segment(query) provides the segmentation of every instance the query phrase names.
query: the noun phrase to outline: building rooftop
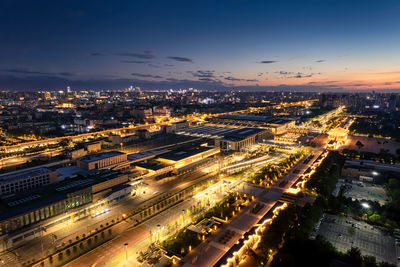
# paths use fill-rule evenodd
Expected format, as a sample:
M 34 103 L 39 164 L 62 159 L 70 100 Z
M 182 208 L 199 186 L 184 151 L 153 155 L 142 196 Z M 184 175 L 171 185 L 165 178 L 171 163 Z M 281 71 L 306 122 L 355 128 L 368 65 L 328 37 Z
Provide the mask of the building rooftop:
M 5 183 L 7 183 L 11 181 L 29 178 L 30 177 L 34 177 L 39 175 L 46 174 L 52 172 L 52 170 L 48 168 L 44 167 L 37 167 L 39 168 L 35 168 L 26 170 L 22 170 L 9 173 L 1 175 L 0 178 L 0 184 Z
M 171 166 L 167 164 L 162 162 L 156 161 L 158 160 L 146 160 L 139 162 L 135 163 L 136 166 L 149 170 L 156 171 L 164 168 L 169 166 Z
M 95 154 L 89 155 L 79 158 L 79 161 L 83 161 L 88 163 L 91 162 L 101 160 L 107 158 L 116 156 L 125 154 L 125 153 L 117 151 L 109 151 L 111 152 L 107 152 Z
M 154 157 L 157 155 L 165 153 L 171 151 L 167 149 L 163 149 L 161 150 L 155 150 L 140 152 L 132 154 L 130 154 L 127 156 L 128 160 L 134 162 L 139 161 L 143 159 Z
M 178 149 L 165 153 L 159 156 L 159 158 L 174 161 L 179 161 L 181 160 L 195 155 L 212 149 L 216 147 L 204 146 L 188 146 L 186 147 L 182 147 Z
M 76 178 L 67 179 L 59 183 L 51 184 L 35 190 L 31 192 L 16 196 L 0 200 L 0 220 L 2 220 L 16 216 L 32 210 L 37 209 L 68 198 L 68 194 L 81 190 L 88 189 L 93 185 L 115 178 L 122 175 L 127 175 L 117 171 L 105 170 L 93 170 L 91 171 L 87 171 L 83 174 L 80 173 Z
M 253 128 L 241 128 L 243 129 L 238 129 L 225 134 L 224 137 L 227 138 L 235 138 L 242 139 L 250 137 L 259 133 L 262 132 L 266 131 L 265 129 Z
M 273 116 L 250 115 L 237 115 L 228 114 L 224 115 L 221 115 L 216 118 L 222 119 L 233 120 L 244 121 L 261 122 L 271 124 L 284 124 L 290 122 L 291 120 L 286 119 Z

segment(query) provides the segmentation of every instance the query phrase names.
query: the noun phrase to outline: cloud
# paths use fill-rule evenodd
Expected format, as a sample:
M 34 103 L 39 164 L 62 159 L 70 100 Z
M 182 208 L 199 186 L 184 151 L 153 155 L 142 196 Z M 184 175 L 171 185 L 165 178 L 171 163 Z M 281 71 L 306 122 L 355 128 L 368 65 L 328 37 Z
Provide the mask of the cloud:
M 188 62 L 193 63 L 193 60 L 189 58 L 185 57 L 171 56 L 170 56 L 166 58 L 180 62 Z
M 149 67 L 155 68 L 159 68 L 161 67 L 155 64 L 149 63 L 151 64 L 148 64 Z
M 253 82 L 258 82 L 258 80 L 256 79 L 245 79 L 237 78 L 229 76 L 230 77 L 226 77 L 223 79 L 230 81 L 238 81 Z
M 281 71 L 276 71 L 278 72 L 274 72 L 279 74 L 282 75 L 286 75 L 293 74 L 293 72 Z
M 76 74 L 69 72 L 59 72 L 58 74 L 62 76 L 73 76 Z
M 69 72 L 49 72 L 33 70 L 22 68 L 15 68 L 11 69 L 4 69 L 1 71 L 5 72 L 17 74 L 34 75 L 52 75 L 69 76 L 73 76 L 76 74 Z
M 321 63 L 326 62 L 326 60 L 322 59 L 321 60 L 317 60 L 314 62 Z
M 316 75 L 314 73 L 306 74 L 304 74 L 300 72 L 298 72 L 295 76 L 287 77 L 290 78 L 309 78 L 314 76 L 312 75 Z M 318 74 L 320 74 L 319 72 Z
M 104 56 L 105 54 L 97 52 L 93 52 L 89 54 L 92 56 Z
M 213 82 L 219 82 L 219 80 L 217 80 L 210 78 L 199 78 L 198 80 L 202 81 Z
M 215 71 L 211 70 L 199 70 L 197 71 L 187 71 L 187 73 L 189 73 L 193 75 L 194 77 L 205 78 L 214 78 L 215 76 Z
M 150 51 L 145 51 L 142 53 L 134 53 L 126 52 L 114 53 L 114 55 L 124 56 L 128 57 L 132 57 L 142 59 L 151 59 L 155 58 L 155 55 Z
M 69 77 L 45 75 L 31 75 L 27 76 L 13 75 L 4 75 L 0 74 L 0 82 L 2 90 L 16 90 L 23 91 L 52 90 L 64 88 L 69 85 L 75 90 L 121 90 L 131 85 L 140 87 L 144 90 L 168 90 L 172 88 L 176 89 L 197 88 L 201 90 L 208 90 L 229 91 L 233 90 L 250 91 L 281 91 L 304 92 L 347 92 L 353 89 L 345 89 L 338 85 L 311 84 L 297 85 L 287 85 L 283 84 L 274 86 L 250 85 L 229 85 L 217 80 L 210 79 L 206 80 L 197 80 L 168 78 L 164 80 L 146 80 L 134 77 L 130 78 L 105 78 L 102 75 L 101 78 L 81 79 L 70 79 Z M 383 90 L 383 92 L 400 92 L 400 86 L 396 89 Z M 374 88 L 369 87 L 369 90 L 374 90 Z
M 151 62 L 149 61 L 133 60 L 123 60 L 120 62 L 125 63 L 140 64 L 146 64 Z
M 363 86 L 370 86 L 367 84 L 357 83 L 359 84 L 349 84 L 348 86 L 360 87 Z
M 263 64 L 267 64 L 276 63 L 280 61 L 268 60 L 263 60 L 265 61 L 260 61 L 259 63 Z
M 135 73 L 131 73 L 132 76 L 146 78 L 153 78 L 160 79 L 164 77 L 157 75 L 145 74 Z
M 234 81 L 244 81 L 244 79 L 237 78 L 229 76 L 224 78 L 225 80 Z
M 164 66 L 169 67 L 173 67 L 175 65 L 171 64 L 164 64 Z

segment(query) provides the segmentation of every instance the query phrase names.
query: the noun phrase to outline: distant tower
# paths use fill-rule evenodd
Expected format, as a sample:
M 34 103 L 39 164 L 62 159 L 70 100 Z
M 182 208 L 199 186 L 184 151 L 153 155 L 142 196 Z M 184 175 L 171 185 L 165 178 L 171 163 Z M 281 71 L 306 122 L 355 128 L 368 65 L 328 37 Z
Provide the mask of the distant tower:
M 71 91 L 71 90 L 70 86 L 67 86 L 67 93 L 70 93 Z

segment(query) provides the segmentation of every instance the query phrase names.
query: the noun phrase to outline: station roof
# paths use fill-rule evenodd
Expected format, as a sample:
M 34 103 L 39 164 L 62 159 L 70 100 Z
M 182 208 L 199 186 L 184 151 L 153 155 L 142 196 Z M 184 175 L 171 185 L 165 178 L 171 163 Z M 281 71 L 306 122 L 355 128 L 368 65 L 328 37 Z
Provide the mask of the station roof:
M 255 135 L 261 132 L 267 131 L 265 130 L 267 129 L 251 128 L 241 128 L 243 129 L 238 129 L 225 134 L 224 137 L 227 138 L 231 138 L 244 139 Z
M 89 155 L 79 158 L 79 161 L 83 161 L 88 163 L 91 162 L 101 160 L 107 158 L 108 158 L 125 154 L 125 153 L 117 151 L 109 151 L 111 152 L 107 152 L 95 154 Z
M 133 153 L 135 154 L 130 154 L 127 156 L 128 160 L 134 162 L 142 160 L 148 158 L 154 157 L 157 155 L 159 155 L 171 151 L 167 149 L 163 149 L 161 150 L 153 150 L 141 152 Z
M 272 116 L 251 115 L 239 115 L 227 114 L 225 115 L 221 115 L 216 118 L 220 119 L 235 120 L 242 121 L 246 121 L 261 122 L 269 124 L 284 124 L 289 122 L 292 121 L 284 118 L 283 118 Z
M 156 171 L 164 168 L 169 166 L 171 165 L 166 164 L 166 163 L 151 159 L 152 160 L 143 161 L 135 163 L 135 167 L 136 166 L 149 170 Z
M 179 161 L 184 159 L 195 155 L 212 149 L 216 147 L 202 146 L 186 146 L 188 147 L 183 147 L 160 155 L 159 158 L 174 161 Z
M 39 168 L 35 168 L 26 170 L 22 170 L 9 173 L 1 175 L 0 178 L 0 184 L 5 183 L 7 183 L 11 181 L 17 181 L 21 179 L 25 179 L 30 177 L 34 177 L 40 175 L 46 174 L 52 172 L 52 170 L 48 168 L 44 167 L 37 167 Z

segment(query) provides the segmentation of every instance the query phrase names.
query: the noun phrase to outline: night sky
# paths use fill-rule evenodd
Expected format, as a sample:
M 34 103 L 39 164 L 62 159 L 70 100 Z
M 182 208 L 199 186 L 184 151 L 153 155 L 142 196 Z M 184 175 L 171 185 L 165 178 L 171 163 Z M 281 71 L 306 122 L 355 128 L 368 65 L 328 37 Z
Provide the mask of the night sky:
M 400 0 L 360 1 L 356 0 L 280 1 L 219 0 L 209 1 L 153 1 L 69 0 L 35 1 L 0 0 L 0 90 L 24 90 L 61 89 L 69 85 L 74 89 L 122 89 L 131 85 L 149 89 L 175 89 L 191 87 L 202 89 L 241 89 L 256 90 L 279 89 L 310 90 L 371 90 L 400 88 Z

